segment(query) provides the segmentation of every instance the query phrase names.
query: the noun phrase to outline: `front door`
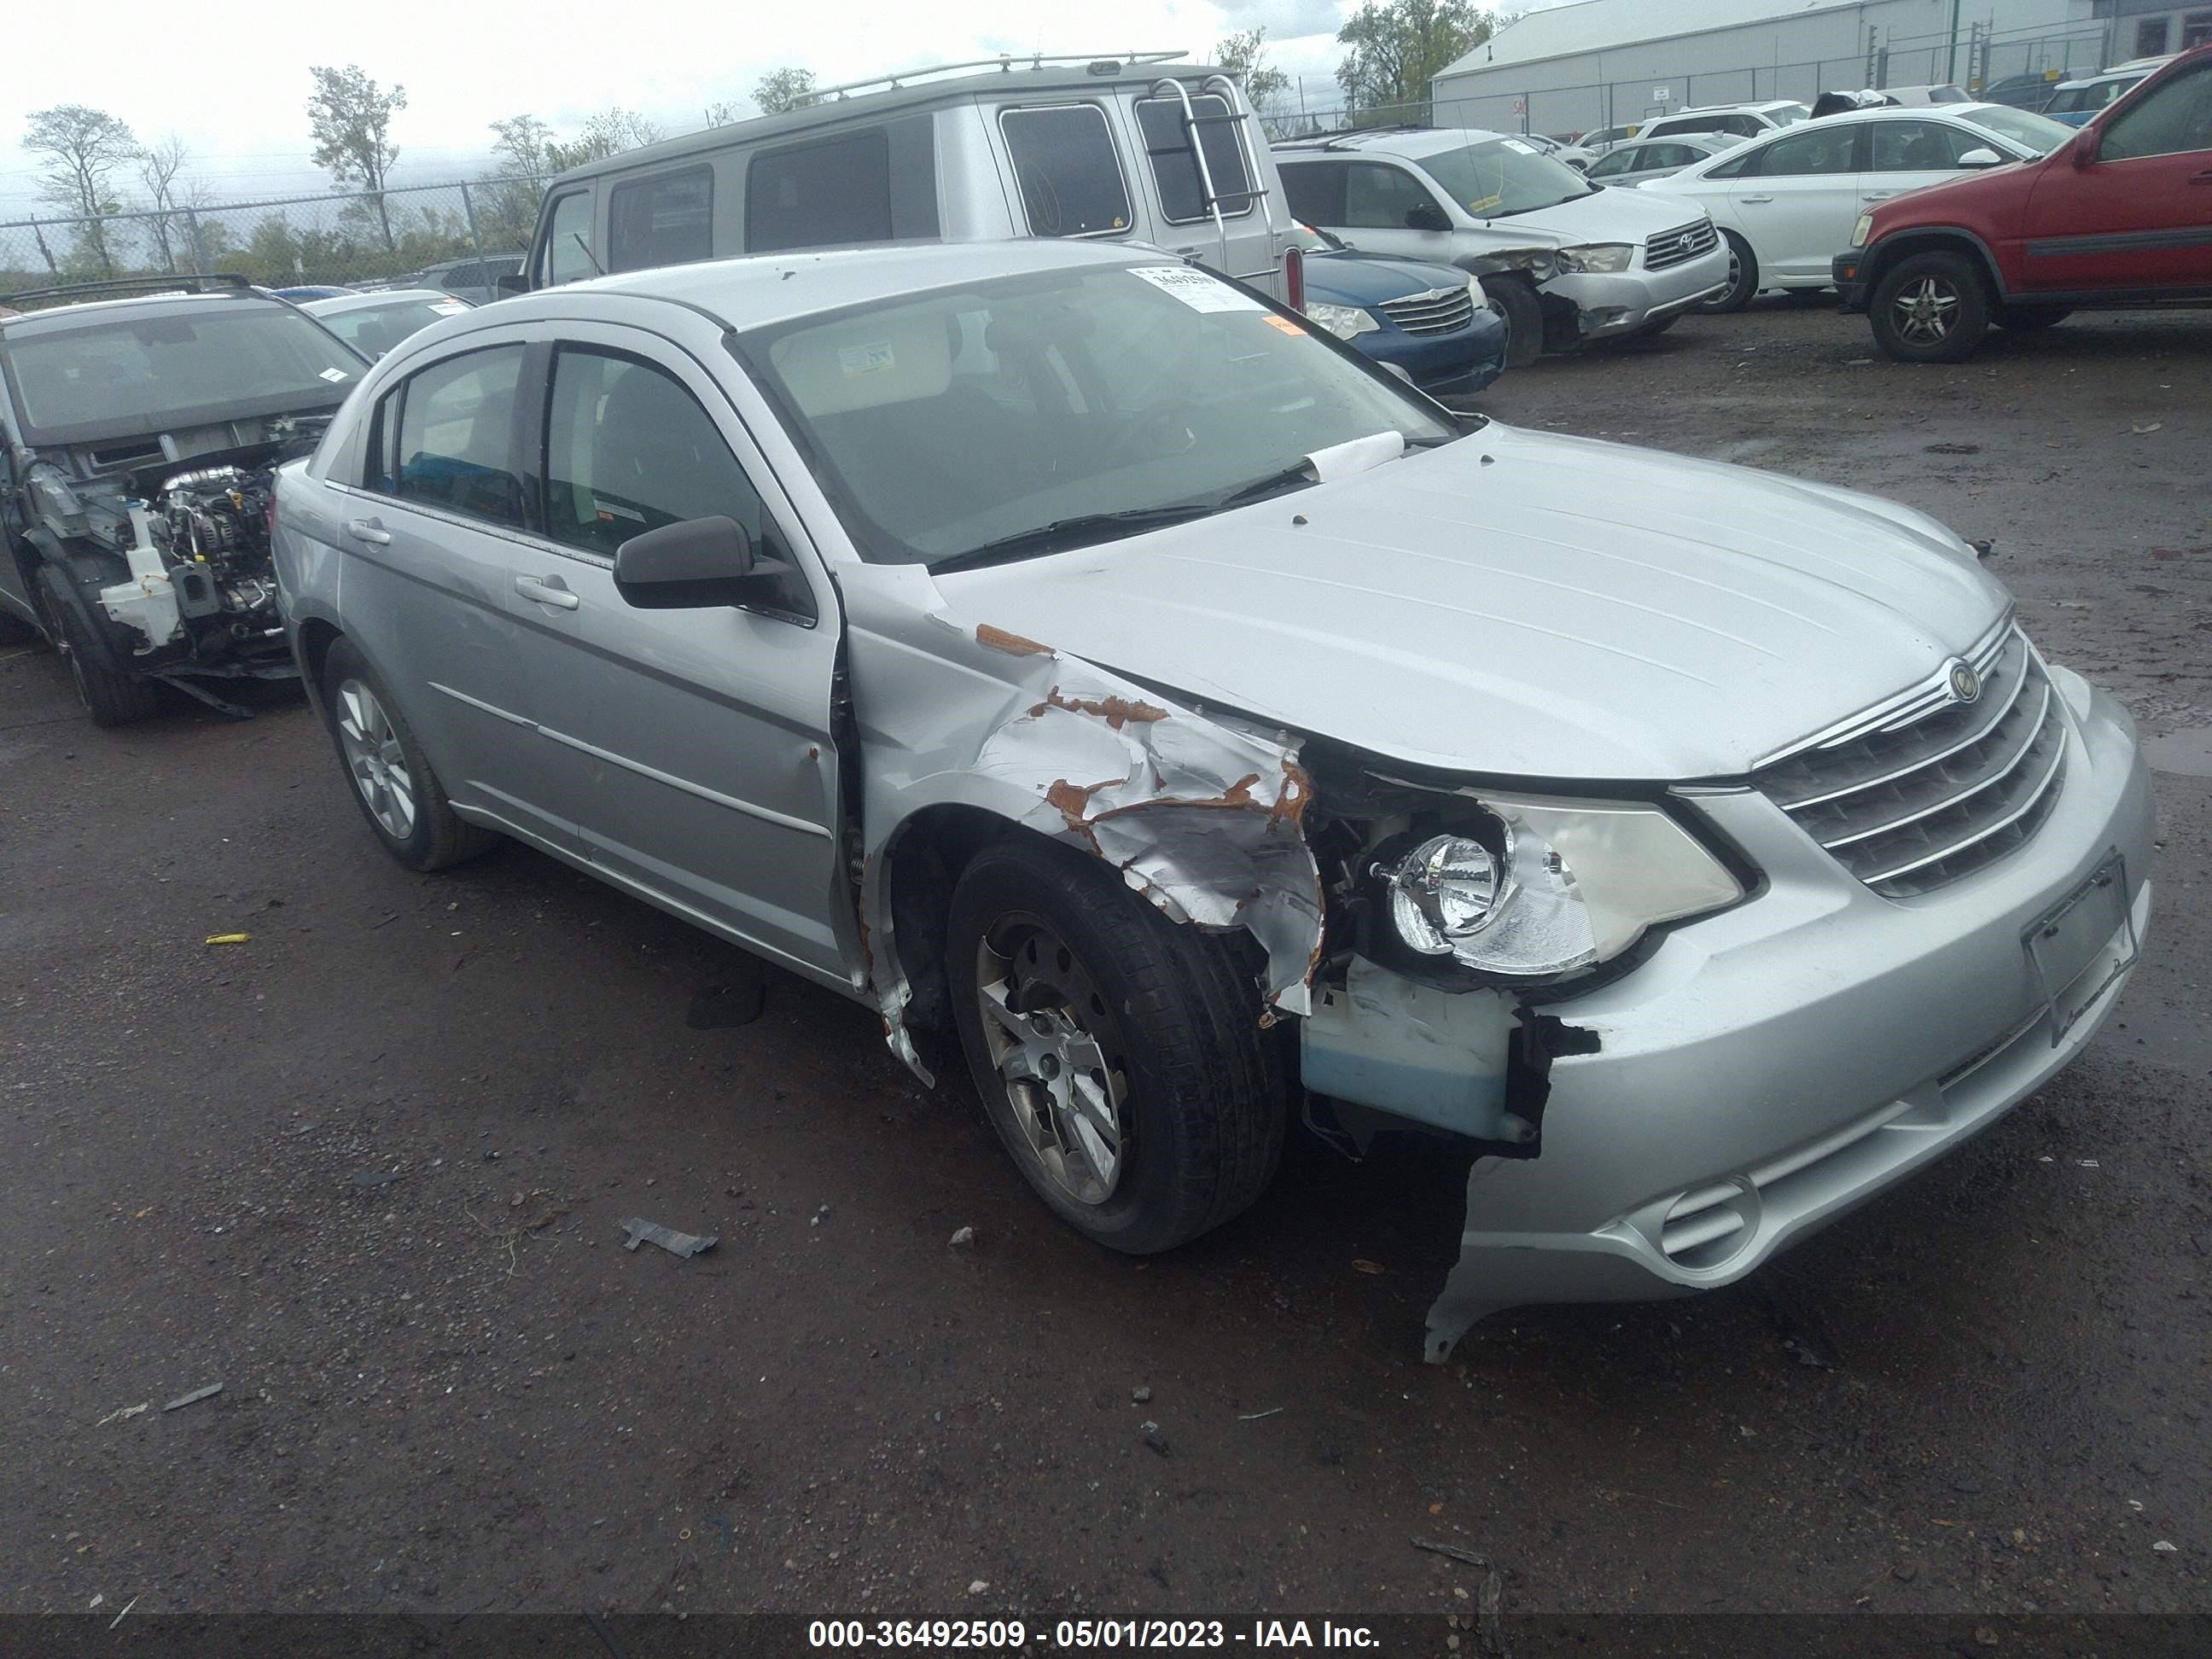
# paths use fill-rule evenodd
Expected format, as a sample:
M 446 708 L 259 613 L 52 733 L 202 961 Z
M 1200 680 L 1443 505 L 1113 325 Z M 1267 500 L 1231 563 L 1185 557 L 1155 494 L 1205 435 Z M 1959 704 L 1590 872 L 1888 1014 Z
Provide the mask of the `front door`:
M 839 618 L 825 589 L 798 568 L 813 560 L 792 513 L 724 395 L 703 369 L 673 343 L 641 331 L 575 325 L 543 357 L 544 538 L 515 566 L 510 599 L 559 803 L 593 866 L 666 906 L 768 954 L 844 982 L 848 968 L 830 921 L 838 893 L 836 759 L 830 736 Z M 763 552 L 790 562 L 799 574 L 777 609 L 640 610 L 629 605 L 614 585 L 613 556 L 629 537 L 672 522 L 719 514 L 737 520 Z
M 2191 290 L 2212 289 L 2212 61 L 2198 63 L 2146 92 L 2099 125 L 2097 159 L 2086 166 L 2075 166 L 2072 149 L 2052 156 L 2038 178 L 2025 216 L 2023 265 L 2027 291 L 2063 292 Z
M 2009 160 L 2009 154 L 1991 140 L 1949 124 L 1932 120 L 1903 119 L 1868 122 L 1869 149 L 1866 169 L 1860 179 L 1862 206 L 1869 206 L 1899 194 L 1949 180 L 1967 171 L 1960 158 L 1976 150 L 1987 150 Z

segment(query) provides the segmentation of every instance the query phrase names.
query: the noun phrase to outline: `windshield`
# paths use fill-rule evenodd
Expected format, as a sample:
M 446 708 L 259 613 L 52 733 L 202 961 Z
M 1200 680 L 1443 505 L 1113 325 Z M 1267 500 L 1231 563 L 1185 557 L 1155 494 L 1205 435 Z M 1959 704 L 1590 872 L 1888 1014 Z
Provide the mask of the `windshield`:
M 1593 189 L 1577 172 L 1517 138 L 1502 138 L 1415 159 L 1417 163 L 1441 189 L 1470 215 L 1482 218 L 1498 218 L 1539 210 L 1591 194 Z
M 1095 515 L 1212 510 L 1236 492 L 1284 473 L 1312 452 L 1390 431 L 1424 446 L 1459 435 L 1431 408 L 1362 367 L 1361 360 L 1237 288 L 1188 265 L 1162 264 L 1035 272 L 797 319 L 738 336 L 732 347 L 775 402 L 865 558 L 875 563 L 939 563 L 1030 532 Z
M 222 301 L 201 311 L 103 319 L 66 329 L 17 335 L 7 342 L 9 368 L 24 423 L 43 436 L 85 425 L 154 432 L 210 418 L 213 411 L 270 412 L 291 407 L 325 406 L 339 402 L 362 369 L 361 360 L 307 318 L 285 306 Z
M 1991 106 L 1959 115 L 1958 118 L 2004 138 L 2040 157 L 2074 137 L 2075 130 L 2038 114 L 2001 106 Z
M 417 297 L 380 306 L 359 307 L 316 314 L 321 324 L 361 353 L 373 359 L 382 356 L 413 333 L 443 318 L 470 309 L 465 301 L 452 297 L 434 299 Z

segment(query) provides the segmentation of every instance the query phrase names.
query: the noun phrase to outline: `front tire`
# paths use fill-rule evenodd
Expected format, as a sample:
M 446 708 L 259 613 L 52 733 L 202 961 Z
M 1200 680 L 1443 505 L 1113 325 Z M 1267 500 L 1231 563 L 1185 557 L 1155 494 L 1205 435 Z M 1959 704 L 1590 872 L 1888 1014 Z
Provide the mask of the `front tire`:
M 1756 258 L 1747 240 L 1733 231 L 1723 232 L 1729 251 L 1729 287 L 1717 297 L 1700 303 L 1695 309 L 1712 314 L 1740 313 L 1759 292 L 1759 270 Z
M 1486 301 L 1506 323 L 1505 367 L 1510 369 L 1524 368 L 1536 362 L 1545 349 L 1545 325 L 1541 305 L 1533 289 L 1522 280 L 1508 275 L 1480 279 Z
M 67 660 L 78 695 L 95 726 L 112 728 L 134 723 L 157 714 L 162 705 L 155 684 L 120 672 L 108 665 L 108 656 L 100 641 L 94 640 L 79 608 L 60 593 L 49 593 L 46 601 L 55 621 L 57 640 Z
M 322 684 L 327 722 L 356 800 L 378 838 L 398 862 L 420 872 L 435 871 L 489 851 L 500 839 L 493 833 L 458 817 L 415 735 L 380 677 L 350 641 L 341 638 L 331 645 L 324 663 Z
M 947 968 L 963 1047 L 992 1126 L 1033 1189 L 1062 1219 L 1098 1243 L 1130 1255 L 1165 1251 L 1225 1222 L 1252 1205 L 1274 1176 L 1289 1115 L 1279 1031 L 1260 1030 L 1257 968 L 1240 963 L 1240 944 L 1169 922 L 1096 860 L 1040 839 L 1013 837 L 988 847 L 969 861 L 955 887 L 948 929 Z
M 1957 252 L 1938 252 L 1913 255 L 1894 264 L 1877 283 L 1868 309 L 1875 344 L 1887 356 L 1907 362 L 1956 363 L 1971 356 L 1984 338 L 1990 323 L 1990 303 L 1979 271 L 1971 259 Z

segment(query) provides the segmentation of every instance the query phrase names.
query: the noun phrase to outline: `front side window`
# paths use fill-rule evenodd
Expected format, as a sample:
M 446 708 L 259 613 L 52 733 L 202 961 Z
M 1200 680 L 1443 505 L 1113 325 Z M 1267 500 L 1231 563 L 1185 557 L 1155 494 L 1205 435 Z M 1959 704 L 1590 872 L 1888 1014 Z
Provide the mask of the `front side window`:
M 1079 104 L 1042 108 L 1007 109 L 1000 115 L 1000 126 L 1031 233 L 1047 238 L 1120 234 L 1129 228 L 1132 210 L 1127 185 L 1104 112 L 1097 105 Z
M 622 271 L 678 264 L 712 258 L 713 171 L 702 166 L 623 183 L 614 187 L 610 198 L 609 271 Z
M 592 198 L 588 191 L 578 191 L 559 197 L 553 205 L 544 258 L 544 280 L 546 285 L 561 285 L 599 275 L 590 250 Z
M 1805 129 L 1768 143 L 1746 160 L 1740 176 L 1760 178 L 1837 175 L 1856 171 L 1854 153 L 1863 123 L 1837 124 L 1832 119 L 1805 125 Z
M 817 142 L 758 153 L 748 165 L 745 198 L 746 251 L 752 253 L 884 240 L 893 236 L 890 149 L 885 129 L 875 127 Z
M 1531 212 L 1588 196 L 1593 189 L 1583 174 L 1517 139 L 1506 137 L 1421 157 L 1419 164 L 1443 192 L 1472 216 L 1492 220 Z
M 761 498 L 711 418 L 688 390 L 664 370 L 633 357 L 564 345 L 556 356 L 551 382 L 545 457 L 546 532 L 556 541 L 611 559 L 623 542 L 647 530 L 702 517 L 726 515 L 743 526 L 758 545 L 763 526 Z
M 1420 209 L 1439 210 L 1431 193 L 1416 177 L 1401 167 L 1374 162 L 1351 162 L 1346 175 L 1344 223 L 1349 228 L 1403 229 L 1408 228 L 1407 214 Z
M 401 387 L 397 437 L 391 449 L 391 490 L 398 498 L 500 524 L 523 525 L 524 491 L 514 452 L 514 403 L 525 348 L 517 344 L 483 349 L 444 360 L 412 374 Z
M 2212 63 L 2205 63 L 2171 79 L 2106 123 L 2098 156 L 2100 161 L 2117 161 L 2212 150 Z
M 1237 288 L 1184 264 L 1166 263 L 1024 273 L 768 325 L 736 337 L 732 348 L 770 398 L 863 556 L 872 562 L 933 564 L 1004 556 L 1005 544 L 1054 526 L 1210 513 L 1243 488 L 1275 480 L 1313 451 L 1394 430 L 1415 445 L 1446 441 L 1455 434 L 1427 405 L 1363 366 L 1361 360 Z M 1101 526 L 1091 540 L 1130 532 Z
M 2046 155 L 2074 137 L 2075 130 L 2034 112 L 2003 106 L 1989 106 L 1961 118 L 1975 127 L 1998 135 L 2039 157 Z
M 1641 165 L 1638 158 L 1648 150 L 1655 154 L 1667 147 L 1660 146 L 1628 147 L 1612 151 L 1599 159 L 1589 170 L 1587 176 L 1593 179 L 1608 178 L 1635 170 Z
M 1191 152 L 1180 100 L 1140 100 L 1134 106 L 1139 133 L 1150 161 L 1165 219 L 1169 223 L 1188 223 L 1210 216 L 1197 167 Z M 1224 216 L 1249 214 L 1254 204 L 1249 173 L 1237 124 L 1223 119 L 1230 113 L 1226 102 L 1216 94 L 1191 99 L 1192 113 L 1197 118 L 1200 143 Z

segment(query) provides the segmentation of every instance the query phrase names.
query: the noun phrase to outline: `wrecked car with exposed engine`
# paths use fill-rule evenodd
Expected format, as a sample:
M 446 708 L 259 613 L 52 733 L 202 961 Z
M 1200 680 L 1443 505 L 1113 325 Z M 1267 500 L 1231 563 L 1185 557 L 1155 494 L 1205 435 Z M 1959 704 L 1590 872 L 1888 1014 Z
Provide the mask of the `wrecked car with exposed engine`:
M 279 471 L 276 562 L 301 665 L 369 827 L 403 864 L 430 871 L 511 836 L 877 1010 L 893 1051 L 922 1076 L 960 1055 L 1011 1158 L 1047 1205 L 1091 1239 L 1130 1253 L 1170 1249 L 1255 1203 L 1301 1119 L 1340 1144 L 1414 1125 L 1474 1156 L 1462 1256 L 1430 1320 L 1432 1357 L 1481 1315 L 1523 1302 L 1669 1296 L 1726 1282 L 1987 1126 L 2081 1049 L 2119 994 L 2150 913 L 2151 809 L 2130 721 L 2111 699 L 2039 653 L 1972 548 L 1917 511 L 1811 483 L 1450 414 L 1261 294 L 1137 247 L 1038 242 L 802 252 L 625 273 L 437 324 L 378 362 L 312 461 Z
M 234 278 L 156 278 L 75 286 L 4 296 L 21 314 L 0 317 L 0 622 L 42 635 L 65 653 L 82 699 L 97 724 L 118 726 L 155 713 L 163 682 L 234 715 L 251 712 L 226 692 L 240 682 L 293 678 L 270 561 L 267 520 L 273 466 L 311 450 L 366 362 L 295 307 Z

